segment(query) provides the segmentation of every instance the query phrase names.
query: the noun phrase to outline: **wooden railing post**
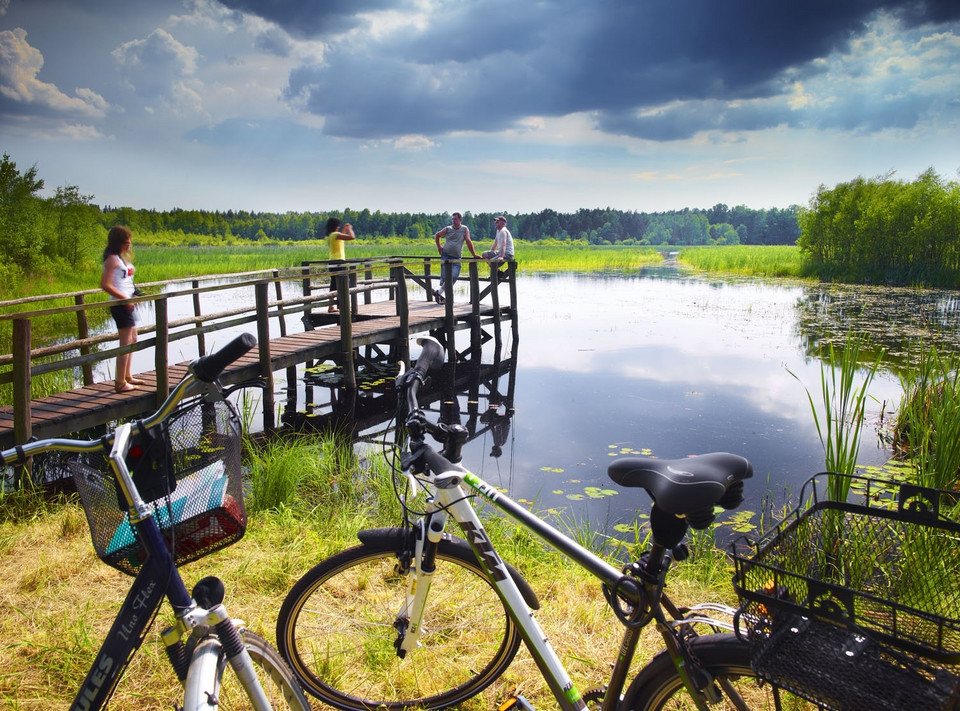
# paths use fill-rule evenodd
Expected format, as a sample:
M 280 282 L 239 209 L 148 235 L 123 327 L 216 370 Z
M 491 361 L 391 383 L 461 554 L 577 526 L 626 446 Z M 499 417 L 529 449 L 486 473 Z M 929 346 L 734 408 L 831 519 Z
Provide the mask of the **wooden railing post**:
M 281 283 L 279 269 L 272 270 L 275 281 L 275 291 L 277 302 L 283 301 L 282 285 Z M 282 308 L 279 308 L 278 313 L 279 327 L 281 336 L 286 336 L 287 332 L 284 312 Z
M 348 277 L 349 289 L 356 289 L 358 282 L 357 280 L 358 268 L 355 266 L 346 266 Z M 351 293 L 350 296 L 350 312 L 349 310 L 351 320 L 355 317 L 358 311 L 358 301 L 356 293 Z
M 353 315 L 350 305 L 351 301 L 349 276 L 344 273 L 342 267 L 337 270 L 335 277 L 338 303 L 341 343 L 341 356 L 344 373 L 344 386 L 349 389 L 356 389 L 356 375 L 352 344 L 352 319 Z
M 366 268 L 364 272 L 364 277 L 367 282 L 371 282 L 373 279 L 373 271 L 372 267 L 368 261 Z M 368 290 L 364 290 L 364 304 L 372 304 L 372 293 Z
M 193 301 L 194 317 L 201 317 L 200 293 L 193 293 Z M 198 350 L 199 357 L 200 356 L 206 355 L 205 342 L 205 337 L 202 331 L 197 334 Z M 200 284 L 198 279 L 192 282 L 192 288 L 195 290 L 199 289 Z
M 408 365 L 410 361 L 409 340 L 410 335 L 409 320 L 409 301 L 405 281 L 405 273 L 403 264 L 401 259 L 390 259 L 391 269 L 391 274 L 394 284 L 392 290 L 395 294 L 396 310 L 400 324 L 400 350 L 399 357 L 401 361 Z
M 31 323 L 29 319 L 15 318 L 13 322 L 13 372 L 13 384 L 14 436 L 18 444 L 26 443 L 32 435 L 31 384 L 32 377 L 31 370 Z
M 78 338 L 83 341 L 89 337 L 89 331 L 87 313 L 85 309 L 81 309 L 76 312 L 78 325 Z M 93 384 L 93 369 L 91 364 L 85 363 L 82 367 L 83 381 L 84 385 L 88 386 Z M 84 294 L 76 294 L 74 300 L 76 305 L 81 306 L 85 304 Z M 89 346 L 81 346 L 79 351 L 82 356 L 90 355 L 91 350 Z
M 156 396 L 157 408 L 163 403 L 170 391 L 169 382 L 169 325 L 167 297 L 160 297 L 155 302 L 156 325 L 155 338 L 155 358 Z
M 432 267 L 431 260 L 428 258 L 423 261 L 424 267 L 424 283 L 426 286 L 426 301 L 428 302 L 433 301 L 433 290 L 431 271 L 432 273 Z
M 270 345 L 268 283 L 264 282 L 255 283 L 256 317 L 259 359 L 260 363 L 260 374 L 266 383 L 263 395 L 263 415 L 264 431 L 272 431 L 276 428 L 275 415 L 274 381 L 271 363 L 271 350 Z
M 305 297 L 310 296 L 312 291 L 311 284 L 310 269 L 309 262 L 303 261 L 301 265 L 303 275 L 302 282 L 302 295 Z M 304 316 L 304 323 L 308 322 L 312 311 L 312 306 L 308 303 L 305 307 Z

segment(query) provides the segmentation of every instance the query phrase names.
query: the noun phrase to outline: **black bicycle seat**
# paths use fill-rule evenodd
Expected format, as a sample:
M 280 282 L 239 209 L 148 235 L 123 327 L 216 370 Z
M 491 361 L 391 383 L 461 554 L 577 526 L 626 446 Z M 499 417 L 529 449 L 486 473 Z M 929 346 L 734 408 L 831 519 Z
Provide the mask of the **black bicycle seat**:
M 631 457 L 617 459 L 608 467 L 608 474 L 613 481 L 625 487 L 643 487 L 661 509 L 676 516 L 686 516 L 700 512 L 718 504 L 728 509 L 735 508 L 742 500 L 742 481 L 753 476 L 752 465 L 742 456 L 721 452 L 670 460 L 646 459 Z

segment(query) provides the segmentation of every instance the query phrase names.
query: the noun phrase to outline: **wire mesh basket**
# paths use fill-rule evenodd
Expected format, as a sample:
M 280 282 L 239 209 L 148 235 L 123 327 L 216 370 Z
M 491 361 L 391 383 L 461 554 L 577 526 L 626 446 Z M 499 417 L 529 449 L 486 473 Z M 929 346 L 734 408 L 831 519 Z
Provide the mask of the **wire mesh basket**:
M 240 445 L 241 426 L 237 412 L 229 401 L 207 402 L 199 399 L 186 402 L 165 421 L 151 430 L 135 432 L 127 459 L 134 483 L 144 501 L 148 502 L 177 565 L 183 565 L 232 544 L 244 536 L 247 521 L 243 498 Z M 101 560 L 129 575 L 136 575 L 146 556 L 136 530 L 130 522 L 128 508 L 106 456 L 97 454 L 71 460 L 70 468 L 87 517 L 96 551 Z
M 960 633 L 960 493 L 827 473 L 815 476 L 800 490 L 803 504 L 757 542 L 741 537 L 730 546 L 734 567 L 734 586 L 741 600 L 737 632 L 754 646 L 754 667 L 759 676 L 829 708 L 954 708 L 960 697 Z M 830 477 L 840 477 L 849 493 L 842 502 L 828 497 Z

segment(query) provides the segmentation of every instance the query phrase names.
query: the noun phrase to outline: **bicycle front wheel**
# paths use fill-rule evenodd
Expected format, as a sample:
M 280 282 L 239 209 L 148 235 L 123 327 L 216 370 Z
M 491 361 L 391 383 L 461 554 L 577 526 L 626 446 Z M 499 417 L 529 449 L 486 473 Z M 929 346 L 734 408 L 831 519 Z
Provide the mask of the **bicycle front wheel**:
M 210 635 L 199 642 L 192 656 L 185 684 L 184 711 L 208 711 L 215 709 L 222 711 L 247 710 L 253 707 L 236 675 L 227 670 L 229 664 L 219 639 L 214 635 Z M 273 709 L 289 709 L 297 711 L 310 711 L 311 707 L 295 676 L 280 656 L 263 638 L 249 631 L 240 630 L 246 648 L 250 655 L 262 687 Z
M 408 590 L 410 553 L 406 535 L 385 533 L 367 538 L 362 545 L 340 552 L 314 567 L 297 582 L 283 603 L 277 625 L 278 647 L 307 691 L 325 703 L 344 710 L 392 709 L 437 709 L 457 704 L 481 691 L 502 674 L 517 651 L 520 640 L 516 626 L 467 544 L 457 539 L 442 539 L 423 621 L 420 646 L 399 659 L 394 644 L 398 637 L 394 624 Z
M 733 634 L 703 635 L 692 640 L 692 648 L 697 658 L 713 678 L 722 700 L 710 709 L 781 709 L 785 710 L 816 709 L 815 705 L 767 683 L 760 683 L 750 665 L 750 648 Z M 696 705 L 688 694 L 669 655 L 664 650 L 654 657 L 640 672 L 631 684 L 625 697 L 623 708 L 631 711 L 696 710 Z

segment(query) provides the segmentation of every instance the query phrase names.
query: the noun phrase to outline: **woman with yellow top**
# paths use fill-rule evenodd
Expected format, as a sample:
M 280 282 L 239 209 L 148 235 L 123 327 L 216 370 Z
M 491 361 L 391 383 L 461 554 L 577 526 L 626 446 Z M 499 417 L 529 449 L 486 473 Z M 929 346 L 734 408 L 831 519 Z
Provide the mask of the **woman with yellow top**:
M 354 240 L 355 236 L 350 223 L 344 223 L 341 228 L 341 220 L 335 217 L 331 217 L 327 220 L 325 228 L 326 240 L 330 253 L 331 269 L 335 269 L 336 263 L 345 261 L 345 242 Z M 335 278 L 331 277 L 330 291 L 336 291 L 336 286 Z M 327 310 L 331 313 L 337 313 L 337 308 L 332 304 Z

